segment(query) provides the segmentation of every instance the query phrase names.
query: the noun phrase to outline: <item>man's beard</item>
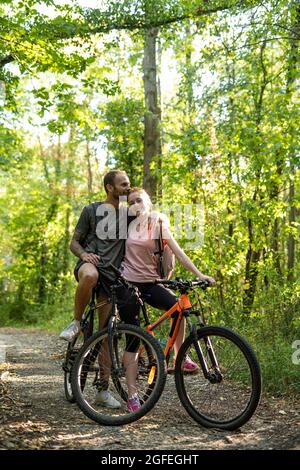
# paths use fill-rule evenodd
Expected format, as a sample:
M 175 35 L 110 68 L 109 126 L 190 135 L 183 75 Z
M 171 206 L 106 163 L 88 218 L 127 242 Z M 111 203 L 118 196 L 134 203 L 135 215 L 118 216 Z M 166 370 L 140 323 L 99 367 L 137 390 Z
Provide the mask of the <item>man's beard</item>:
M 123 201 L 125 196 L 127 199 L 127 194 L 126 192 L 122 193 L 124 192 L 119 192 L 118 190 L 114 190 L 112 194 L 114 199 L 118 201 L 121 196 Z

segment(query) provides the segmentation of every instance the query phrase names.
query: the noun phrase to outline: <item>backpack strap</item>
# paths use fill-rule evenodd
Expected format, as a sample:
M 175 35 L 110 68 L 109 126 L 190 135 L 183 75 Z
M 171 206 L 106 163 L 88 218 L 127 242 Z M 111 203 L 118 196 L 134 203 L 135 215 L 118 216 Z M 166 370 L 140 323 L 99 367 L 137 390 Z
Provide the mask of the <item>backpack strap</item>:
M 162 280 L 165 276 L 165 275 L 163 267 L 163 258 L 164 248 L 162 234 L 162 221 L 163 220 L 159 219 L 159 225 L 160 223 L 159 232 L 159 236 L 156 240 L 157 247 L 157 251 L 153 253 L 159 255 L 159 273 Z

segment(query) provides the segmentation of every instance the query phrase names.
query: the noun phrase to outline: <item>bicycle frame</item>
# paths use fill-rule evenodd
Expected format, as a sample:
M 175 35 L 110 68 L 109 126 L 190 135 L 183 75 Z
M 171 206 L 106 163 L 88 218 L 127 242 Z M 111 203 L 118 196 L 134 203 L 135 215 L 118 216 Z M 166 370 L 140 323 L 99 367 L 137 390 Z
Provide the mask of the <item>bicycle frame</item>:
M 189 299 L 188 295 L 185 293 L 183 293 L 176 303 L 166 312 L 160 317 L 152 324 L 150 323 L 145 306 L 142 306 L 143 315 L 145 320 L 146 325 L 146 329 L 150 334 L 154 336 L 154 330 L 163 322 L 168 318 L 169 318 L 176 312 L 177 314 L 172 323 L 164 353 L 166 359 L 168 364 L 170 353 L 173 347 L 179 331 L 180 326 L 183 316 L 188 316 L 192 306 Z
M 191 313 L 192 306 L 187 293 L 183 292 L 177 302 L 167 311 L 153 323 L 151 325 L 144 303 L 141 305 L 147 331 L 154 336 L 154 330 L 168 318 L 169 318 L 176 312 L 177 314 L 173 321 L 169 334 L 167 343 L 164 352 L 167 364 L 169 363 L 170 353 L 173 347 L 178 334 L 181 322 L 184 317 L 188 318 Z M 195 326 L 188 322 L 195 347 L 202 369 L 204 376 L 211 382 L 215 383 L 221 381 L 222 377 L 216 357 L 209 336 L 205 340 L 205 347 L 213 366 L 213 370 L 210 370 L 208 366 L 200 344 L 197 339 Z M 205 323 L 201 322 L 198 326 L 203 327 Z

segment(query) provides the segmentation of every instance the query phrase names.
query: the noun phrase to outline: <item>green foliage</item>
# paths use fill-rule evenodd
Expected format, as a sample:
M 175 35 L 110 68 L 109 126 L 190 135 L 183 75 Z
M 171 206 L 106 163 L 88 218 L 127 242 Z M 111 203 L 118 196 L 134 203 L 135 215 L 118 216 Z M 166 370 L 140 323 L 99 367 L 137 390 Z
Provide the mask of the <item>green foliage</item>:
M 122 99 L 118 99 L 108 102 L 103 117 L 105 125 L 102 134 L 107 139 L 108 159 L 108 164 L 112 166 L 124 169 L 127 173 L 133 185 L 138 186 L 142 185 L 143 172 L 143 114 L 144 108 L 142 102 L 132 98 L 126 98 Z

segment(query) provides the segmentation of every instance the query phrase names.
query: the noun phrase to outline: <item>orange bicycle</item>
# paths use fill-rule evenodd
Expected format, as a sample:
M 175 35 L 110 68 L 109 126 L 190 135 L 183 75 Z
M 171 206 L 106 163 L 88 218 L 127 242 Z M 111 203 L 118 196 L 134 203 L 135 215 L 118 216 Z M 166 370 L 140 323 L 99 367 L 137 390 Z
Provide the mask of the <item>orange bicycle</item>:
M 209 284 L 205 281 L 193 280 L 184 280 L 176 277 L 176 280 L 157 280 L 156 282 L 181 293 L 177 303 L 151 324 L 144 301 L 136 287 L 132 287 L 131 283 L 125 281 L 138 298 L 145 323 L 146 331 L 153 335 L 155 331 L 165 320 L 173 318 L 164 352 L 166 363 L 169 364 L 170 355 L 182 321 L 186 318 L 189 334 L 180 348 L 175 365 L 175 382 L 178 395 L 182 404 L 191 417 L 203 426 L 231 430 L 237 429 L 249 420 L 257 408 L 261 393 L 261 376 L 259 364 L 254 352 L 245 339 L 235 332 L 226 327 L 220 326 L 205 326 L 204 315 L 199 296 L 196 305 L 192 305 L 188 293 L 199 289 L 206 290 Z M 198 374 L 185 374 L 184 365 L 187 354 L 198 367 Z M 119 271 L 118 278 L 122 283 L 122 277 Z M 196 322 L 191 321 L 192 317 L 196 318 Z

